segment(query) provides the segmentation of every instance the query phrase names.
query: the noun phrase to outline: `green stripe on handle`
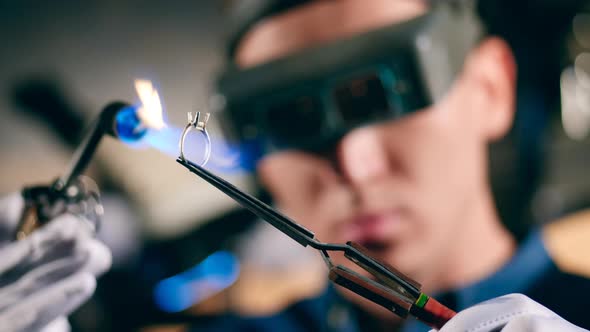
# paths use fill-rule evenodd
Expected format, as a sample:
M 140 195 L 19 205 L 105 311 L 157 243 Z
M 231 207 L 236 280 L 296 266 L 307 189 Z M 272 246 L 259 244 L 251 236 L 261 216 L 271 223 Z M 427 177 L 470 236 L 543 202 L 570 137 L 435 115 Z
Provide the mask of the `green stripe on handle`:
M 415 300 L 415 305 L 421 308 L 423 308 L 425 304 L 426 304 L 429 299 L 429 298 L 426 294 L 422 293 L 421 293 L 416 301 Z

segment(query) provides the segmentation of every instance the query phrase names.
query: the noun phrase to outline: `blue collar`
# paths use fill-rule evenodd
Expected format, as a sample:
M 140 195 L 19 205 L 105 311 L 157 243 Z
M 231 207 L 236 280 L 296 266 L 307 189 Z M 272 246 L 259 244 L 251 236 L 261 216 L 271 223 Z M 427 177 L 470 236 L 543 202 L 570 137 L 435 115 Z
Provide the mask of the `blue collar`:
M 476 304 L 493 298 L 512 293 L 524 293 L 540 277 L 544 275 L 546 270 L 552 266 L 552 261 L 549 256 L 543 243 L 541 231 L 538 229 L 530 233 L 526 239 L 522 242 L 513 258 L 495 273 L 487 278 L 457 290 L 450 292 L 454 297 L 456 301 L 456 310 L 459 311 Z M 426 326 L 414 320 L 407 320 L 401 330 L 405 332 L 421 332 L 430 330 Z
M 541 231 L 538 229 L 530 233 L 511 260 L 507 263 L 494 274 L 487 278 L 468 286 L 459 289 L 454 292 L 457 303 L 457 309 L 461 310 L 480 302 L 503 295 L 511 293 L 523 293 L 552 265 L 552 261 L 549 256 L 543 243 Z

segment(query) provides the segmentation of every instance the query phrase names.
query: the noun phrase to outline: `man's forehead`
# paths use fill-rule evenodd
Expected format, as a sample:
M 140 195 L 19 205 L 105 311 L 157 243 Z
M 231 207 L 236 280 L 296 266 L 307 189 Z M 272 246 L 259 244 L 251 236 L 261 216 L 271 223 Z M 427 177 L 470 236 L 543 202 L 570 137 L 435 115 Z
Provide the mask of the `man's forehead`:
M 338 40 L 385 26 L 406 21 L 423 13 L 427 10 L 427 2 L 420 0 L 320 0 L 303 4 L 288 11 L 272 16 L 261 21 L 248 31 L 238 45 L 235 57 L 236 63 L 243 68 L 250 67 L 270 61 L 322 43 Z

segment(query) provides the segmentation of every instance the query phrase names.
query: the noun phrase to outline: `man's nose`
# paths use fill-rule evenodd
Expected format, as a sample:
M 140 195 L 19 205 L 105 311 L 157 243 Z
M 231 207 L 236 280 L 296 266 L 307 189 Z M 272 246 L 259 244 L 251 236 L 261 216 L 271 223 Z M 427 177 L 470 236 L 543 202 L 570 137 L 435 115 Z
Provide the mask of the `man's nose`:
M 345 135 L 338 144 L 337 153 L 337 160 L 338 166 L 343 175 L 354 185 L 372 181 L 387 172 L 387 156 L 384 149 L 383 143 L 379 135 L 379 131 L 373 127 L 363 127 L 352 131 Z

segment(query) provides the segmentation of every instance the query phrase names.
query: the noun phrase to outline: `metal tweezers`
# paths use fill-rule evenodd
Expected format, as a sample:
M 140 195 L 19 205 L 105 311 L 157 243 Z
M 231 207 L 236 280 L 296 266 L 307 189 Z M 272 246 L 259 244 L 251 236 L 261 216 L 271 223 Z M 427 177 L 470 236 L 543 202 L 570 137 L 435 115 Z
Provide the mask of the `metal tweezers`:
M 421 292 L 421 285 L 389 265 L 370 256 L 367 249 L 356 243 L 336 244 L 320 242 L 315 237 L 314 233 L 252 196 L 242 191 L 230 183 L 186 159 L 179 157 L 176 161 L 230 197 L 242 206 L 270 224 L 300 244 L 305 247 L 309 246 L 319 251 L 329 270 L 329 278 L 335 283 L 371 301 L 384 307 L 402 318 L 406 318 L 410 315 L 438 330 L 457 313 L 434 299 Z M 374 279 L 370 279 L 341 265 L 334 265 L 328 252 L 343 252 L 345 257 L 372 275 Z

